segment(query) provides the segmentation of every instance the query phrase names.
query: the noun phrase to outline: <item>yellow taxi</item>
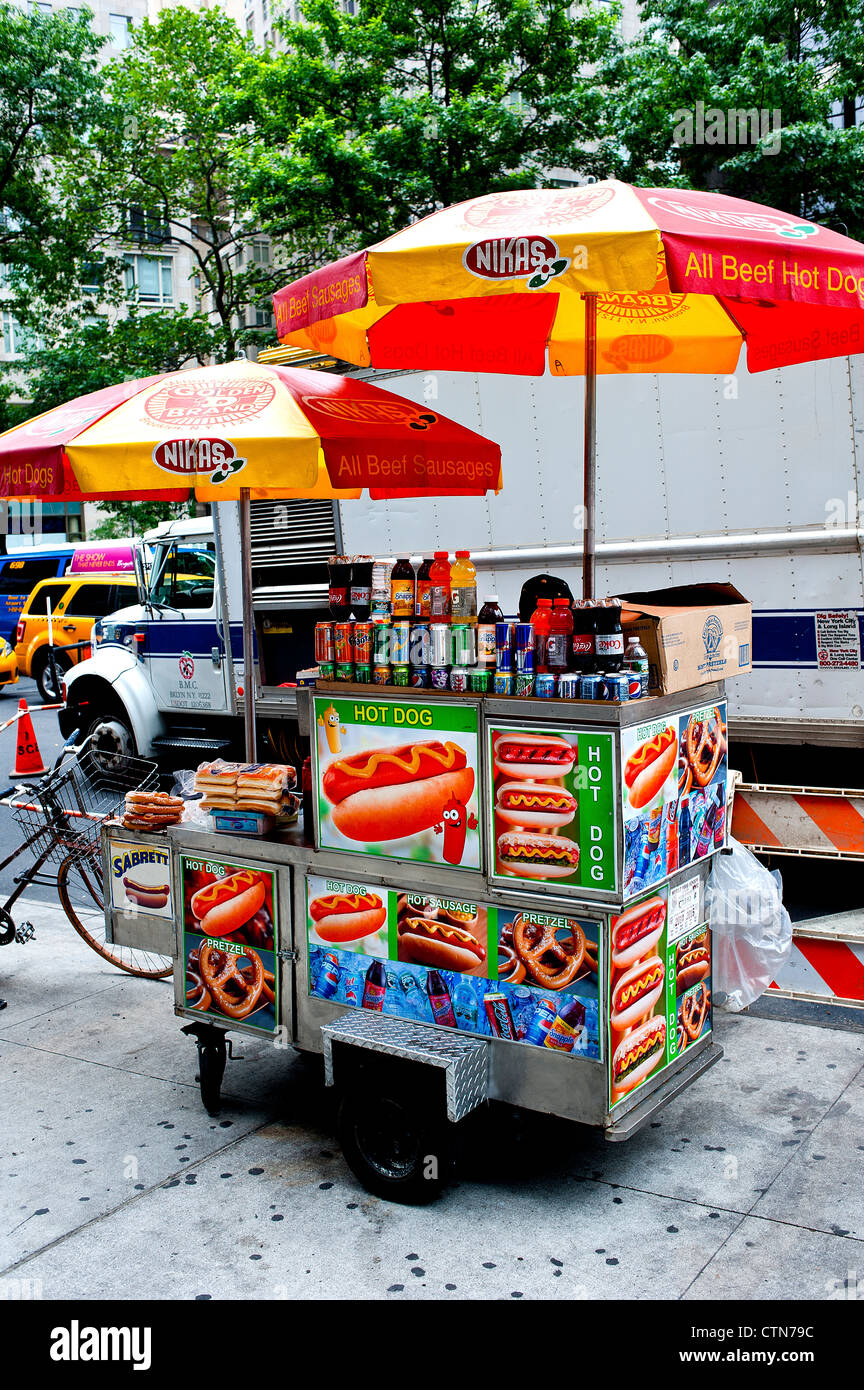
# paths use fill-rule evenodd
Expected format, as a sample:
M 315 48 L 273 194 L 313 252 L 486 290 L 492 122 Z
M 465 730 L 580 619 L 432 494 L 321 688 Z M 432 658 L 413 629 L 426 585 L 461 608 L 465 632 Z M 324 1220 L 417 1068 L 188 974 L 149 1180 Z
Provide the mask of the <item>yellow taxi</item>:
M 19 678 L 18 664 L 15 652 L 9 642 L 0 637 L 0 686 L 17 683 Z
M 35 679 L 42 701 L 51 702 L 59 699 L 59 684 L 65 670 L 90 656 L 90 646 L 75 646 L 89 641 L 94 621 L 136 602 L 137 586 L 133 578 L 108 575 L 68 575 L 62 578 L 46 579 L 37 584 L 27 599 L 18 622 L 14 655 L 20 673 Z M 53 683 L 49 649 L 49 606 L 50 610 L 58 688 Z M 56 650 L 68 647 L 67 651 Z

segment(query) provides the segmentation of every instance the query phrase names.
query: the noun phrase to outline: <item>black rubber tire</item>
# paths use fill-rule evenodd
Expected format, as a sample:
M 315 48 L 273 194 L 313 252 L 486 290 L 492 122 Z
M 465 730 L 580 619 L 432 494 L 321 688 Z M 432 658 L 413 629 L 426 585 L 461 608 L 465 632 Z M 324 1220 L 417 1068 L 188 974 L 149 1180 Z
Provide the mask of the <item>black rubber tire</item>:
M 226 1047 L 224 1039 L 219 1042 L 198 1042 L 199 1074 L 198 1076 L 202 1103 L 209 1116 L 216 1116 L 221 1110 L 221 1087 L 226 1064 Z
M 15 924 L 11 916 L 7 910 L 0 908 L 0 946 L 10 944 L 14 941 L 16 932 Z
M 418 1092 L 390 1082 L 385 1070 L 378 1074 L 355 1076 L 342 1098 L 337 1118 L 337 1134 L 347 1163 L 358 1180 L 367 1191 L 386 1200 L 408 1205 L 426 1205 L 436 1200 L 445 1189 L 451 1173 L 453 1152 L 452 1133 L 443 1110 L 443 1101 L 420 1087 Z
M 42 702 L 47 704 L 59 702 L 60 692 L 51 688 L 51 676 L 50 661 L 47 654 L 40 653 L 34 661 L 32 676 L 36 684 Z M 55 653 L 55 662 L 58 681 L 62 681 L 65 673 L 72 666 L 69 658 Z

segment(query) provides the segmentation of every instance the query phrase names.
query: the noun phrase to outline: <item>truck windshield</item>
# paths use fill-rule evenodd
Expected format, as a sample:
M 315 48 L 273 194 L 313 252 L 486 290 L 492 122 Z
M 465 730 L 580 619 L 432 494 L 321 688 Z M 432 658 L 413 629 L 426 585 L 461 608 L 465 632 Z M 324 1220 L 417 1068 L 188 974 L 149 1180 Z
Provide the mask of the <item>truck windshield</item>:
M 215 571 L 215 546 L 199 543 L 189 546 L 173 542 L 166 545 L 157 545 L 149 580 L 148 597 L 155 604 L 182 610 L 199 610 L 212 608 L 214 601 Z

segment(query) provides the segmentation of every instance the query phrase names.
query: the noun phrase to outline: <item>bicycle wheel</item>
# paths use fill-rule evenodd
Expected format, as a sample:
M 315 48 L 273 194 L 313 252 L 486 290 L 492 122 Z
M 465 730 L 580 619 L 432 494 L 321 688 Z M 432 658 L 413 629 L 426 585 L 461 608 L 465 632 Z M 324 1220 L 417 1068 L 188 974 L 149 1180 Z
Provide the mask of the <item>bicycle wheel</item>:
M 96 849 L 93 854 L 82 857 L 78 854 L 67 857 L 61 864 L 58 873 L 58 891 L 61 903 L 69 920 L 82 939 L 107 962 L 130 974 L 141 978 L 160 979 L 172 974 L 173 962 L 172 957 L 136 948 L 114 944 L 105 939 L 103 871 L 100 852 Z

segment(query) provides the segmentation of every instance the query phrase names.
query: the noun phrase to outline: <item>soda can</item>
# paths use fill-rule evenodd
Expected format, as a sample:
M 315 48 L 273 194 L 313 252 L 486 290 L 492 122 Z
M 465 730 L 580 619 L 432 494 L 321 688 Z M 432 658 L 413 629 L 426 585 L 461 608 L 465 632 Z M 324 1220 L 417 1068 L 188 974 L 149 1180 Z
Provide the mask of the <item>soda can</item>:
M 643 689 L 642 678 L 639 672 L 631 670 L 624 673 L 628 676 L 629 694 L 628 699 L 633 700 L 641 698 L 643 694 Z
M 504 993 L 496 992 L 489 992 L 484 997 L 484 1007 L 491 1030 L 496 1037 L 516 1042 L 517 1036 L 508 998 Z
M 333 627 L 335 651 L 337 665 L 344 665 L 354 662 L 353 622 L 334 623 Z
M 428 667 L 431 660 L 431 642 L 430 625 L 426 623 L 416 623 L 411 625 L 409 654 L 411 666 Z
M 533 696 L 534 690 L 535 678 L 532 672 L 527 672 L 517 671 L 515 678 L 515 696 L 528 697 Z
M 452 639 L 450 625 L 445 623 L 436 623 L 431 625 L 430 632 L 430 666 L 439 668 L 448 667 L 452 664 Z
M 508 622 L 496 622 L 495 627 L 496 657 L 496 666 L 499 671 L 511 671 L 513 664 L 513 625 Z
M 315 625 L 314 646 L 316 662 L 324 662 L 335 663 L 335 648 L 333 628 L 333 623 L 321 622 Z
M 410 683 L 413 688 L 429 688 L 430 684 L 430 668 L 427 666 L 411 666 Z
M 533 653 L 535 645 L 535 636 L 532 622 L 514 624 L 514 650 L 517 662 L 517 670 L 519 654 L 529 651 Z
M 390 651 L 391 633 L 391 626 L 388 622 L 374 623 L 373 644 L 373 661 L 375 665 L 389 664 L 391 659 Z
M 579 679 L 579 697 L 586 700 L 596 700 L 605 698 L 605 687 L 603 677 L 596 673 L 583 674 Z
M 476 665 L 476 629 L 472 626 L 465 624 L 453 625 L 452 631 L 453 637 L 453 665 L 468 667 Z
M 403 687 L 408 687 L 410 683 L 410 666 L 406 663 L 394 663 L 392 670 L 392 682 L 394 686 Z
M 630 680 L 629 673 L 619 672 L 609 672 L 603 677 L 606 691 L 604 698 L 610 701 L 627 702 L 630 697 Z
M 578 674 L 574 673 L 562 673 L 558 678 L 558 698 L 565 699 L 577 699 L 580 695 L 580 678 Z
M 462 666 L 453 666 L 450 671 L 449 686 L 451 690 L 458 692 L 468 691 L 469 673 L 467 668 Z
M 319 679 L 324 680 L 333 680 L 335 672 L 335 663 L 331 661 L 319 661 Z
M 356 621 L 354 625 L 354 660 L 358 665 L 371 666 L 373 658 L 373 623 L 366 621 Z
M 447 690 L 449 687 L 449 666 L 433 666 L 430 671 L 431 688 L 439 690 Z
M 353 973 L 347 977 L 345 987 L 345 1003 L 352 1006 L 358 1006 L 360 997 L 360 988 L 359 977 Z
M 334 953 L 324 952 L 321 962 L 315 988 L 317 993 L 324 998 L 332 998 L 337 993 L 341 977 L 341 970 L 338 958 Z
M 470 688 L 471 692 L 479 694 L 488 694 L 490 685 L 490 670 L 483 668 L 480 668 L 470 671 Z
M 537 673 L 535 680 L 535 693 L 538 698 L 550 699 L 555 697 L 556 689 L 556 676 L 552 673 Z
M 392 647 L 391 660 L 394 667 L 409 664 L 411 623 L 407 620 L 400 620 L 392 624 Z
M 372 683 L 376 685 L 389 685 L 392 683 L 391 676 L 391 666 L 387 663 L 379 663 L 374 666 L 372 674 Z
M 543 1046 L 547 1035 L 557 1016 L 557 1006 L 553 1000 L 544 997 L 537 1001 L 536 1008 L 522 1041 L 537 1046 Z
M 514 692 L 514 676 L 512 671 L 508 670 L 496 670 L 494 677 L 494 691 L 495 695 L 504 696 L 512 696 Z
M 337 663 L 335 669 L 335 677 L 337 681 L 353 682 L 355 679 L 355 667 L 353 662 L 349 663 Z
M 357 663 L 355 666 L 355 682 L 365 684 L 371 683 L 372 679 L 372 668 L 370 664 L 366 663 Z

